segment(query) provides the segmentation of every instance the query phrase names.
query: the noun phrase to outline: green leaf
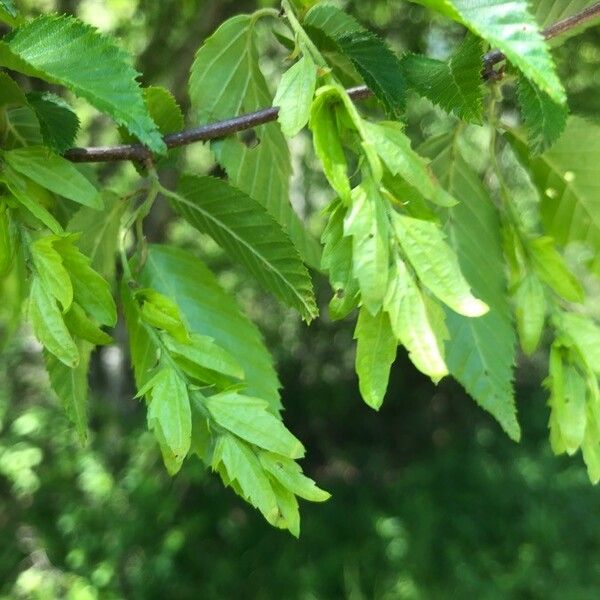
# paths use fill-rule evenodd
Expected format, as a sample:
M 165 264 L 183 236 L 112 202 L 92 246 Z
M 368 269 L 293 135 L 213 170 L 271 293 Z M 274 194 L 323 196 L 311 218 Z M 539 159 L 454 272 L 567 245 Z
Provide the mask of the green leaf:
M 109 285 L 98 273 L 91 268 L 89 258 L 82 254 L 74 244 L 78 236 L 74 234 L 68 234 L 55 242 L 54 246 L 62 257 L 63 263 L 69 274 L 73 286 L 74 298 L 87 313 L 103 325 L 114 326 L 117 320 L 116 308 Z
M 61 154 L 73 146 L 80 124 L 78 117 L 69 105 L 60 97 L 48 92 L 42 93 L 32 93 L 27 94 L 27 102 L 34 111 L 39 122 L 44 144 L 56 152 Z
M 11 216 L 5 198 L 0 197 L 0 281 L 10 271 L 13 265 L 13 261 L 15 250 L 13 230 L 11 224 Z
M 61 313 L 54 298 L 48 293 L 39 278 L 34 277 L 31 286 L 29 304 L 29 317 L 36 337 L 46 349 L 69 368 L 76 367 L 80 361 L 78 349 L 65 324 Z
M 332 90 L 321 94 L 316 98 L 312 106 L 310 117 L 310 126 L 313 136 L 313 143 L 316 154 L 319 158 L 326 177 L 331 186 L 345 203 L 350 203 L 351 187 L 348 175 L 348 166 L 337 125 L 334 103 L 340 100 L 338 90 Z
M 444 341 L 447 337 L 447 332 L 443 323 L 443 312 L 440 331 L 436 331 L 435 322 L 430 318 L 424 298 L 421 292 L 402 261 L 397 259 L 393 264 L 390 274 L 390 282 L 383 306 L 389 317 L 390 325 L 395 337 L 408 350 L 410 359 L 419 370 L 430 377 L 436 383 L 449 373 L 444 358 Z
M 309 54 L 305 53 L 300 60 L 291 67 L 282 77 L 272 105 L 279 107 L 278 120 L 285 136 L 292 138 L 299 133 L 308 122 L 310 116 L 311 106 L 317 82 L 317 67 Z
M 420 281 L 439 299 L 459 314 L 469 317 L 479 317 L 488 312 L 489 308 L 486 304 L 473 295 L 469 284 L 462 273 L 456 253 L 446 241 L 443 231 L 437 223 L 414 218 L 394 213 L 393 222 L 397 237 L 404 251 L 415 270 Z
M 463 24 L 475 34 L 489 42 L 491 46 L 502 51 L 509 61 L 519 68 L 527 78 L 535 83 L 557 103 L 564 104 L 566 100 L 564 89 L 556 73 L 552 58 L 536 23 L 529 10 L 527 0 L 481 0 L 475 3 L 470 0 L 410 0 L 439 11 L 448 17 Z
M 582 302 L 584 298 L 584 294 L 581 285 L 573 274 L 569 270 L 563 257 L 557 250 L 553 239 L 548 237 L 539 237 L 528 242 L 527 246 L 533 266 L 540 279 L 552 288 L 558 295 L 562 296 L 565 300 L 573 302 Z
M 528 132 L 528 142 L 533 154 L 539 154 L 551 147 L 554 142 L 559 139 L 566 126 L 568 115 L 568 107 L 564 104 L 557 103 L 546 93 L 522 75 L 520 75 L 517 90 L 517 95 L 524 122 Z
M 268 411 L 268 402 L 233 392 L 224 392 L 205 399 L 205 404 L 210 414 L 219 425 L 241 438 L 264 449 L 292 459 L 304 457 L 304 449 L 300 441 L 287 430 L 281 421 Z
M 356 370 L 359 380 L 359 386 L 362 398 L 371 407 L 378 411 L 381 406 L 387 389 L 391 366 L 395 359 L 397 351 L 397 340 L 393 334 L 387 313 L 381 312 L 374 316 L 363 306 L 360 311 L 353 338 L 357 339 L 356 362 Z
M 33 181 L 20 175 L 15 171 L 9 167 L 5 167 L 2 172 L 1 179 L 8 187 L 18 202 L 28 211 L 55 234 L 60 234 L 63 230 L 61 225 L 55 218 L 43 205 L 47 203 L 51 200 L 47 191 Z
M 474 291 L 490 308 L 489 314 L 476 318 L 463 317 L 452 311 L 447 311 L 447 324 L 451 339 L 446 346 L 446 362 L 451 373 L 477 402 L 495 417 L 512 439 L 520 439 L 520 429 L 517 421 L 513 387 L 513 368 L 515 360 L 515 333 L 508 304 L 498 217 L 493 204 L 477 176 L 444 137 L 440 142 L 443 148 L 433 165 L 441 181 L 449 186 L 449 190 L 461 203 L 450 209 L 445 226 L 450 242 L 458 257 L 461 269 Z
M 229 378 L 242 380 L 245 372 L 234 357 L 216 344 L 212 337 L 197 335 L 191 335 L 191 343 L 184 344 L 168 338 L 164 339 L 167 347 L 177 361 L 178 357 L 185 359 L 186 363 L 200 368 L 187 371 L 189 375 L 195 375 L 202 381 L 212 382 L 202 378 L 207 376 L 206 371 L 222 374 Z
M 64 316 L 65 323 L 71 334 L 89 342 L 95 345 L 104 345 L 109 344 L 113 341 L 111 337 L 99 328 L 98 325 L 91 320 L 80 305 L 75 302 L 71 306 L 69 310 Z
M 370 142 L 393 175 L 399 175 L 415 188 L 426 198 L 439 205 L 449 207 L 457 204 L 456 200 L 441 187 L 429 167 L 427 161 L 412 149 L 410 139 L 404 134 L 401 124 L 392 122 L 383 122 L 377 124 L 365 123 L 365 129 L 368 133 Z
M 589 318 L 582 315 L 564 312 L 560 316 L 555 318 L 562 336 L 565 336 L 569 343 L 576 347 L 583 361 L 588 365 L 590 370 L 600 377 L 600 327 Z
M 189 333 L 183 321 L 183 318 L 177 303 L 170 298 L 152 289 L 146 288 L 135 291 L 134 295 L 139 307 L 139 312 L 141 319 L 156 329 L 163 330 L 171 335 L 178 341 L 185 344 L 191 341 Z
M 527 354 L 530 355 L 538 348 L 545 325 L 547 304 L 543 287 L 538 277 L 533 274 L 529 274 L 521 281 L 513 295 L 517 328 L 522 350 Z
M 256 456 L 246 444 L 230 435 L 221 435 L 218 440 L 215 448 L 212 467 L 220 473 L 226 485 L 237 482 L 239 489 L 232 485 L 246 500 L 260 511 L 269 523 L 275 524 L 279 516 L 279 510 L 276 497 L 268 478 Z M 219 467 L 222 464 L 226 469 L 225 475 Z
M 235 358 L 245 373 L 246 394 L 268 401 L 272 411 L 276 412 L 280 407 L 278 390 L 280 386 L 271 357 L 257 328 L 240 310 L 233 297 L 220 287 L 215 277 L 201 261 L 191 254 L 175 247 L 159 246 L 150 246 L 146 263 L 139 276 L 141 284 L 165 294 L 176 302 L 190 331 L 213 338 L 217 344 Z M 143 383 L 145 370 L 152 366 L 153 358 L 142 332 L 137 334 L 130 341 L 138 385 Z M 128 316 L 128 328 L 131 333 L 130 320 Z
M 110 283 L 114 280 L 115 270 L 115 259 L 119 242 L 120 224 L 128 204 L 126 200 L 109 190 L 102 191 L 103 203 L 105 207 L 100 218 L 97 210 L 86 207 L 80 208 L 73 216 L 67 226 L 67 231 L 80 234 L 77 244 L 82 253 L 89 257 L 91 266 Z
M 421 55 L 409 54 L 401 59 L 402 70 L 409 86 L 417 92 L 450 114 L 454 114 L 459 118 L 465 121 L 481 124 L 483 116 L 483 101 L 484 89 L 481 78 L 483 50 L 481 40 L 473 35 L 467 35 L 462 43 L 448 61 L 444 62 Z
M 103 208 L 101 197 L 95 187 L 77 169 L 73 164 L 44 147 L 31 146 L 3 152 L 3 159 L 16 171 L 43 187 L 57 194 L 83 205 L 99 209 Z
M 54 247 L 54 243 L 60 238 L 57 236 L 49 236 L 36 240 L 30 247 L 31 255 L 37 274 L 48 293 L 58 300 L 61 304 L 65 312 L 70 308 L 73 300 L 73 288 L 69 274 L 63 263 L 61 256 Z
M 1 70 L 0 75 L 0 107 L 15 106 L 23 106 L 27 105 L 27 98 L 25 94 L 18 84 L 8 74 Z
M 177 194 L 171 197 L 174 209 L 199 230 L 212 236 L 232 258 L 244 265 L 260 284 L 285 303 L 294 308 L 309 322 L 318 314 L 309 275 L 293 245 L 277 223 L 258 202 L 225 182 L 211 177 L 184 176 L 180 181 Z
M 99 110 L 109 115 L 119 124 L 124 126 L 153 151 L 160 153 L 165 152 L 165 146 L 155 124 L 149 116 L 137 80 L 138 74 L 131 65 L 131 58 L 108 38 L 91 27 L 70 16 L 42 15 L 14 31 L 0 47 L 0 64 L 28 75 L 41 78 L 49 82 L 66 86 L 77 95 L 86 99 Z
M 365 306 L 373 315 L 378 313 L 381 307 L 387 290 L 389 261 L 389 244 L 388 231 L 389 227 L 384 200 L 373 182 L 366 180 L 353 191 L 352 207 L 346 216 L 344 222 L 344 235 L 352 237 L 353 247 L 353 274 L 359 283 L 362 301 Z
M 20 106 L 6 110 L 6 117 L 7 126 L 6 137 L 6 141 L 4 145 L 5 149 L 20 148 L 26 146 L 31 146 L 42 145 L 44 142 L 41 132 L 39 122 L 33 109 L 28 106 Z
M 324 502 L 330 498 L 330 494 L 317 487 L 314 481 L 303 475 L 300 466 L 292 460 L 285 457 L 267 452 L 260 452 L 259 457 L 262 466 L 285 488 L 289 490 L 298 496 L 312 502 Z
M 192 424 L 190 402 L 185 381 L 171 368 L 164 368 L 160 372 L 161 376 L 154 379 L 154 384 L 151 389 L 147 417 L 149 430 L 158 426 L 166 444 L 172 452 L 178 462 L 182 462 L 190 449 Z
M 80 441 L 83 445 L 87 441 L 88 433 L 88 425 L 86 412 L 88 397 L 88 375 L 90 358 L 92 350 L 92 345 L 84 341 L 79 341 L 77 345 L 79 353 L 79 364 L 73 368 L 68 367 L 49 352 L 44 353 L 46 365 L 50 380 L 51 386 L 61 403 L 68 417 L 75 426 Z
M 315 29 L 321 32 L 336 46 L 340 53 L 349 58 L 368 86 L 382 103 L 390 115 L 398 117 L 404 108 L 406 92 L 406 87 L 400 61 L 385 42 L 357 22 L 354 18 L 332 5 L 322 4 L 314 7 L 306 14 L 303 23 L 308 30 Z
M 597 192 L 597 158 L 600 153 L 600 126 L 578 117 L 569 117 L 565 132 L 552 148 L 542 155 L 534 158 L 528 154 L 523 140 L 513 135 L 509 139 L 530 171 L 534 181 L 542 196 L 542 217 L 545 230 L 562 246 L 574 241 L 580 241 L 588 244 L 593 255 L 591 267 L 600 274 L 600 196 Z
M 202 124 L 247 112 L 259 110 L 273 103 L 267 84 L 259 68 L 255 29 L 256 17 L 240 15 L 226 21 L 204 44 L 198 51 L 191 71 L 190 84 L 190 95 L 197 122 Z M 320 249 L 318 244 L 306 231 L 302 222 L 291 206 L 289 184 L 291 173 L 290 156 L 286 141 L 277 123 L 269 123 L 254 129 L 258 142 L 251 148 L 235 137 L 213 142 L 212 146 L 218 161 L 225 169 L 234 185 L 264 206 L 269 213 L 285 230 L 305 261 L 311 266 L 318 267 L 320 259 Z

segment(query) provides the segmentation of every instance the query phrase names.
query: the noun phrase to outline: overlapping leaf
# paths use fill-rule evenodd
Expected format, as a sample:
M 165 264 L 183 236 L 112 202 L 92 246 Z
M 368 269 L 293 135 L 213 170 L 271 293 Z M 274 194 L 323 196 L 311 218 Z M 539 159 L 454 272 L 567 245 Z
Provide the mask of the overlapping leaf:
M 258 202 L 225 182 L 216 178 L 185 176 L 180 182 L 177 195 L 172 197 L 172 203 L 176 210 L 196 228 L 212 236 L 230 256 L 244 265 L 263 286 L 289 305 L 297 309 L 308 322 L 315 317 L 317 312 L 309 275 L 292 243 L 277 223 Z
M 314 7 L 306 14 L 303 23 L 309 31 L 315 29 L 325 35 L 337 48 L 343 54 L 349 58 L 366 83 L 392 116 L 399 116 L 405 104 L 406 87 L 400 61 L 385 42 L 366 29 L 352 17 L 331 4 L 322 4 Z
M 564 104 L 566 100 L 565 92 L 555 70 L 553 61 L 533 16 L 529 11 L 527 0 L 481 0 L 475 3 L 470 0 L 410 0 L 434 9 L 463 24 L 474 33 L 489 42 L 493 48 L 497 48 L 530 79 L 535 83 L 557 103 Z
M 79 128 L 79 119 L 69 105 L 61 98 L 51 93 L 28 93 L 27 98 L 28 105 L 34 110 L 40 126 L 40 131 L 45 144 L 60 154 L 72 147 Z
M 201 124 L 261 109 L 272 104 L 273 99 L 259 67 L 254 16 L 240 15 L 225 22 L 199 49 L 192 67 L 190 81 L 190 95 L 197 120 Z M 289 182 L 291 174 L 290 156 L 286 141 L 278 125 L 270 122 L 255 129 L 257 143 L 247 145 L 239 139 L 231 138 L 213 143 L 212 147 L 220 164 L 224 167 L 234 185 L 262 204 L 285 230 L 305 261 L 312 266 L 318 267 L 320 254 L 318 243 L 306 231 L 303 224 L 290 204 L 290 193 Z
M 17 29 L 4 41 L 0 42 L 0 65 L 58 84 L 64 85 L 124 126 L 152 150 L 159 153 L 164 152 L 165 146 L 155 124 L 147 113 L 140 88 L 136 80 L 138 73 L 133 69 L 129 56 L 111 41 L 91 27 L 72 17 L 67 16 L 43 15 Z

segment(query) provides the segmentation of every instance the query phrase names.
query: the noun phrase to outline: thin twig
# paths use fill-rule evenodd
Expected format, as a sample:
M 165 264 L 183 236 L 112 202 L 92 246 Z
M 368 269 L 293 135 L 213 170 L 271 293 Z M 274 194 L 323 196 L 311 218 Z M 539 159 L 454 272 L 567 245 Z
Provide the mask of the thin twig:
M 276 120 L 279 112 L 279 107 L 269 107 L 254 112 L 179 132 L 166 135 L 164 139 L 166 146 L 170 149 L 185 146 L 197 142 L 223 138 Z M 142 163 L 153 158 L 150 150 L 141 144 L 128 144 L 113 146 L 81 148 L 72 148 L 63 155 L 72 162 L 109 162 L 129 160 Z M 542 32 L 546 40 L 556 37 L 589 21 L 600 16 L 600 1 L 572 16 L 552 24 Z M 484 71 L 484 77 L 493 71 L 493 66 L 503 61 L 505 57 L 503 53 L 498 50 L 492 50 L 483 57 Z M 373 96 L 372 91 L 366 86 L 358 86 L 347 90 L 351 98 L 356 101 Z

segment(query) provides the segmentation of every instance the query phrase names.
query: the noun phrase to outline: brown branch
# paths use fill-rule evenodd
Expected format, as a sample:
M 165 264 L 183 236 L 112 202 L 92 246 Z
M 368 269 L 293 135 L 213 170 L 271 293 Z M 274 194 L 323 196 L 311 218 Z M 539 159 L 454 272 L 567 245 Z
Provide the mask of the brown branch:
M 258 111 L 180 132 L 166 135 L 164 139 L 166 146 L 170 149 L 185 146 L 197 142 L 223 138 L 276 120 L 279 112 L 278 107 L 269 107 Z M 107 162 L 131 160 L 142 163 L 153 157 L 150 150 L 141 144 L 128 144 L 115 146 L 80 148 L 72 148 L 63 155 L 72 162 Z M 546 40 L 556 37 L 589 21 L 600 16 L 600 1 L 570 17 L 554 23 L 542 32 Z M 498 50 L 492 50 L 483 57 L 484 70 L 483 74 L 485 78 L 491 77 L 493 66 L 505 60 L 504 54 Z M 372 91 L 366 86 L 358 86 L 347 90 L 352 100 L 359 100 L 367 98 L 373 95 Z

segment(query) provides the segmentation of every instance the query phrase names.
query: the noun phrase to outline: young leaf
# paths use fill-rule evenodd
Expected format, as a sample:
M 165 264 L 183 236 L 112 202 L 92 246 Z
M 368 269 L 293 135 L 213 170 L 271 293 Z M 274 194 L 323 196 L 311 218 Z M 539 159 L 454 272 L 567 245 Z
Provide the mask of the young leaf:
M 73 164 L 44 147 L 27 147 L 4 152 L 3 158 L 14 170 L 32 180 L 39 185 L 57 194 L 83 205 L 98 209 L 103 209 L 101 197 L 95 187 L 77 169 Z
M 542 196 L 542 217 L 545 229 L 560 245 L 565 245 L 573 241 L 582 241 L 589 245 L 593 255 L 592 268 L 600 274 L 600 197 L 597 192 L 597 157 L 600 152 L 600 126 L 579 117 L 571 116 L 568 121 L 565 132 L 550 150 L 535 158 L 528 154 L 524 141 L 514 136 L 508 137 L 519 154 L 525 165 L 529 167 L 532 177 Z
M 185 176 L 180 181 L 177 194 L 172 196 L 172 203 L 175 209 L 197 229 L 212 236 L 231 257 L 244 265 L 260 284 L 284 302 L 298 311 L 309 322 L 318 314 L 309 275 L 292 243 L 274 219 L 253 199 L 224 181 L 210 177 Z
M 1 8 L 5 11 L 12 17 L 16 17 L 17 15 L 17 10 L 14 4 L 13 0 L 0 0 L 0 8 Z
M 525 126 L 528 132 L 528 142 L 534 156 L 547 150 L 562 134 L 566 126 L 568 115 L 568 108 L 566 104 L 560 104 L 556 102 L 546 93 L 525 77 L 520 74 L 517 89 L 517 95 Z
M 246 396 L 233 392 L 224 392 L 205 399 L 205 405 L 213 419 L 222 427 L 246 441 L 272 452 L 293 459 L 303 458 L 304 454 L 304 449 L 300 441 L 287 430 L 281 421 L 271 414 L 268 410 L 268 403 L 262 400 Z
M 277 92 L 273 101 L 273 106 L 279 107 L 278 119 L 284 134 L 288 137 L 294 137 L 308 123 L 312 101 L 316 87 L 317 75 L 317 67 L 309 54 L 305 53 L 300 60 L 291 67 L 283 76 L 278 87 Z
M 459 118 L 466 121 L 481 124 L 482 120 L 484 90 L 481 76 L 483 51 L 481 40 L 473 35 L 467 35 L 460 46 L 447 62 L 437 60 L 422 55 L 408 54 L 401 59 L 402 70 L 409 86 L 448 113 L 453 113 Z
M 83 254 L 89 257 L 91 266 L 110 283 L 114 280 L 115 268 L 115 259 L 119 238 L 121 220 L 127 207 L 127 201 L 108 189 L 102 192 L 103 203 L 105 208 L 100 219 L 97 210 L 86 207 L 80 208 L 73 216 L 66 227 L 68 232 L 80 234 L 77 245 Z
M 13 264 L 14 250 L 14 237 L 12 231 L 10 214 L 5 199 L 0 196 L 0 280 L 9 272 Z
M 86 412 L 88 397 L 88 374 L 92 345 L 84 341 L 78 341 L 77 346 L 79 354 L 79 364 L 71 369 L 49 352 L 45 352 L 44 356 L 51 386 L 61 403 L 68 417 L 75 426 L 79 439 L 82 444 L 86 442 L 88 434 L 88 425 Z
M 455 155 L 446 137 L 432 146 L 444 148 L 432 165 L 443 184 L 447 183 L 450 192 L 462 201 L 450 210 L 445 228 L 459 260 L 461 270 L 477 295 L 490 307 L 489 314 L 476 318 L 463 317 L 452 311 L 447 311 L 447 324 L 451 340 L 446 346 L 446 362 L 451 373 L 477 402 L 495 417 L 512 439 L 520 439 L 520 430 L 516 417 L 513 387 L 513 367 L 515 360 L 515 333 L 506 296 L 506 286 L 498 219 L 493 203 L 482 186 L 478 176 L 469 167 L 459 153 Z
M 235 358 L 245 373 L 246 394 L 264 399 L 269 403 L 272 412 L 277 412 L 281 406 L 278 391 L 280 386 L 271 356 L 268 351 L 259 330 L 240 310 L 234 299 L 221 288 L 216 279 L 203 262 L 188 252 L 171 246 L 150 246 L 146 263 L 139 276 L 141 284 L 165 294 L 176 303 L 184 317 L 190 331 L 211 337 L 221 347 Z M 127 318 L 129 332 L 135 334 L 130 341 L 138 386 L 142 384 L 147 371 L 155 360 L 143 333 L 133 323 L 134 319 L 131 314 Z
M 74 244 L 78 236 L 74 234 L 70 234 L 57 240 L 54 245 L 61 256 L 65 267 L 69 274 L 73 286 L 74 298 L 89 315 L 103 325 L 114 326 L 117 319 L 116 308 L 109 285 L 98 273 L 91 268 L 89 258 L 82 254 Z
M 452 248 L 447 243 L 441 227 L 434 222 L 414 218 L 394 213 L 393 222 L 397 237 L 404 251 L 415 270 L 420 281 L 439 299 L 459 314 L 469 317 L 479 317 L 487 313 L 489 308 L 485 303 L 473 296 L 469 285 L 461 271 L 457 256 Z
M 73 146 L 80 124 L 77 116 L 70 106 L 61 98 L 49 92 L 42 93 L 32 92 L 27 95 L 27 101 L 30 107 L 34 110 L 40 126 L 40 131 L 45 144 L 60 155 Z
M 99 33 L 93 28 L 70 16 L 43 15 L 20 27 L 10 35 L 8 43 L 2 42 L 0 49 L 0 64 L 28 75 L 41 78 L 52 83 L 64 85 L 76 94 L 86 99 L 99 110 L 108 114 L 119 124 L 123 125 L 153 151 L 160 153 L 165 152 L 165 146 L 155 124 L 147 113 L 137 80 L 138 74 L 131 65 L 131 58 L 107 37 Z
M 198 51 L 191 71 L 189 93 L 198 123 L 202 124 L 261 109 L 272 104 L 272 96 L 259 67 L 255 28 L 256 18 L 246 15 L 240 15 L 228 20 L 208 39 Z M 233 184 L 265 207 L 269 213 L 285 230 L 300 253 L 304 261 L 317 268 L 320 260 L 320 249 L 318 244 L 308 233 L 289 202 L 289 184 L 291 169 L 289 149 L 279 126 L 273 122 L 254 129 L 258 142 L 252 148 L 234 137 L 212 143 L 212 147 L 220 164 L 224 167 Z
M 344 235 L 352 237 L 353 247 L 353 274 L 359 283 L 362 301 L 365 306 L 373 316 L 378 313 L 382 305 L 387 289 L 389 265 L 389 226 L 384 201 L 373 182 L 366 181 L 353 191 L 352 207 L 346 216 L 344 222 Z
M 332 102 L 339 100 L 339 95 L 336 90 L 320 94 L 314 101 L 310 115 L 310 128 L 313 134 L 313 143 L 315 151 L 320 160 L 326 177 L 332 187 L 346 204 L 350 202 L 351 188 L 348 173 L 348 166 L 337 126 L 335 111 Z
M 61 304 L 65 312 L 70 309 L 73 299 L 73 288 L 69 274 L 63 263 L 61 256 L 54 247 L 54 243 L 59 239 L 58 236 L 48 236 L 39 239 L 30 246 L 31 255 L 36 269 L 36 273 L 49 294 L 58 300 Z
M 528 246 L 533 266 L 541 280 L 550 286 L 555 292 L 566 300 L 573 302 L 581 302 L 584 297 L 583 290 L 580 283 L 568 268 L 563 257 L 556 248 L 553 239 L 548 237 L 539 237 L 529 242 Z
M 575 346 L 579 352 L 581 357 L 589 367 L 591 371 L 600 377 L 600 327 L 589 318 L 579 315 L 567 312 L 563 312 L 556 319 L 561 334 L 566 337 L 569 342 Z
M 557 103 L 562 104 L 566 102 L 565 92 L 555 70 L 553 60 L 536 23 L 529 10 L 527 0 L 484 0 L 474 3 L 470 0 L 410 0 L 434 9 L 463 24 L 475 34 L 489 42 L 492 47 L 501 50 L 511 63 L 518 67 L 526 77 L 532 80 Z
M 191 339 L 178 306 L 172 299 L 152 289 L 146 289 L 137 290 L 134 295 L 139 307 L 139 312 L 141 319 L 156 329 L 163 330 L 173 336 L 174 339 L 182 343 L 189 343 Z
M 43 188 L 31 180 L 18 174 L 18 173 L 9 167 L 5 166 L 0 176 L 0 180 L 5 183 L 16 200 L 20 204 L 43 224 L 56 234 L 60 234 L 63 230 L 61 225 L 49 211 L 43 206 L 51 200 L 49 193 Z
M 438 205 L 448 207 L 453 206 L 458 202 L 441 187 L 429 167 L 427 161 L 412 149 L 410 139 L 403 133 L 400 123 L 384 122 L 376 124 L 365 123 L 365 128 L 368 133 L 370 142 L 393 175 L 399 175 L 420 192 L 423 196 Z
M 364 307 L 361 307 L 353 338 L 357 340 L 356 361 L 356 370 L 359 380 L 359 387 L 363 400 L 372 408 L 378 411 L 383 402 L 388 383 L 391 366 L 396 357 L 398 343 L 392 331 L 387 313 L 381 312 L 374 316 Z
M 406 88 L 400 62 L 398 58 L 384 41 L 358 23 L 354 18 L 332 5 L 320 4 L 309 10 L 304 19 L 303 24 L 308 30 L 315 29 L 322 33 L 336 46 L 340 53 L 349 58 L 366 83 L 382 103 L 388 113 L 396 118 L 403 110 L 405 102 Z
M 444 341 L 447 337 L 442 315 L 442 331 L 436 331 L 433 321 L 430 317 L 422 294 L 402 261 L 398 259 L 394 261 L 391 271 L 388 291 L 384 300 L 384 309 L 388 314 L 391 328 L 396 338 L 408 351 L 410 359 L 419 370 L 430 377 L 436 383 L 449 373 L 444 358 Z
M 522 350 L 526 354 L 530 355 L 538 348 L 544 328 L 547 305 L 543 287 L 538 277 L 533 274 L 529 274 L 520 283 L 513 296 L 517 328 Z
M 258 455 L 262 466 L 285 488 L 289 490 L 298 496 L 312 502 L 324 502 L 330 498 L 330 494 L 322 490 L 316 486 L 315 482 L 303 475 L 301 469 L 297 463 L 285 457 L 267 452 L 262 452 Z
M 166 444 L 170 449 L 178 462 L 182 462 L 189 450 L 191 442 L 191 408 L 186 383 L 177 373 L 174 369 L 165 367 L 160 373 L 164 375 L 156 379 L 150 393 L 151 397 L 149 404 L 147 416 L 149 429 L 153 429 L 158 426 Z
M 61 313 L 54 298 L 47 291 L 39 278 L 34 277 L 31 285 L 29 305 L 29 316 L 35 335 L 46 349 L 69 368 L 74 368 L 79 364 L 80 358 L 78 349 L 65 324 Z
M 80 305 L 74 302 L 64 316 L 65 323 L 71 334 L 89 342 L 95 345 L 104 345 L 109 344 L 113 341 L 111 337 L 99 328 L 98 325 L 91 320 Z

